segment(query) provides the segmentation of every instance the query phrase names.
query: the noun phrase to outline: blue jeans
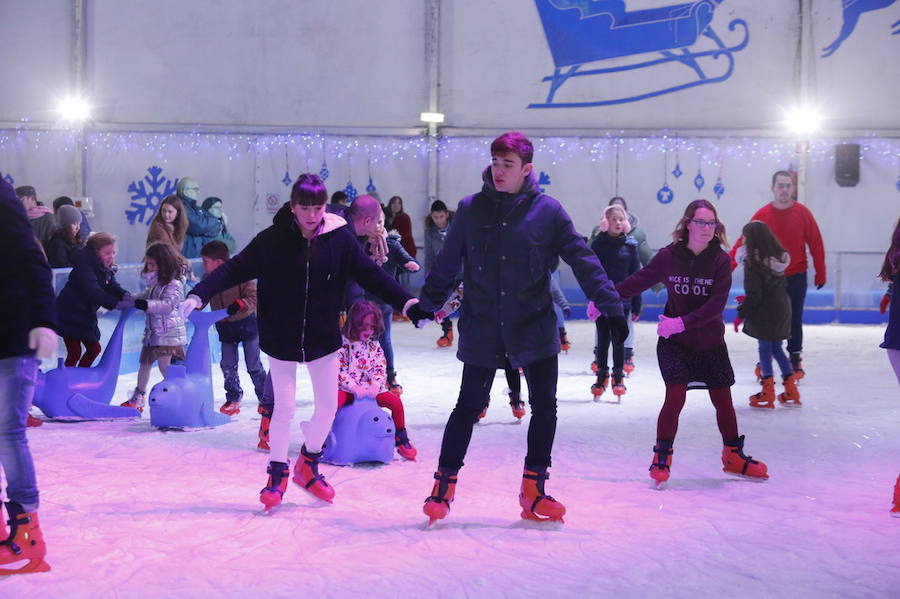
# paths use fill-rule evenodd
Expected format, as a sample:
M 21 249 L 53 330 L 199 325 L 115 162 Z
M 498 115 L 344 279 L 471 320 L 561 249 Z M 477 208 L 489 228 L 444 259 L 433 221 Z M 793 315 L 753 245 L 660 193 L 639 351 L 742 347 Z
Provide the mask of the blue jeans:
M 807 279 L 807 271 L 786 277 L 786 282 L 787 292 L 789 296 L 791 305 L 791 336 L 787 344 L 787 349 L 789 353 L 793 354 L 802 352 L 803 338 L 802 324 L 804 307 L 808 284 Z
M 387 304 L 381 304 L 380 306 L 383 318 L 384 331 L 379 338 L 379 342 L 385 355 L 386 363 L 386 368 L 389 375 L 389 382 L 394 378 L 389 374 L 394 372 L 394 357 L 391 339 L 391 331 L 393 308 Z
M 773 372 L 772 361 L 773 357 L 778 364 L 782 374 L 783 378 L 785 378 L 793 373 L 793 369 L 789 360 L 782 348 L 781 341 L 770 341 L 758 340 L 758 348 L 761 373 L 763 377 L 773 376 Z
M 224 385 L 226 392 L 226 401 L 240 401 L 243 394 L 238 373 L 238 345 L 243 344 L 245 365 L 252 381 L 258 399 L 262 399 L 266 378 L 266 373 L 262 366 L 260 359 L 259 338 L 255 337 L 241 342 L 221 342 L 221 357 L 220 364 L 224 377 Z
M 26 513 L 38 510 L 39 496 L 33 462 L 26 436 L 26 419 L 33 397 L 39 361 L 31 357 L 20 356 L 0 359 L 0 460 L 7 482 L 7 499 L 21 504 Z

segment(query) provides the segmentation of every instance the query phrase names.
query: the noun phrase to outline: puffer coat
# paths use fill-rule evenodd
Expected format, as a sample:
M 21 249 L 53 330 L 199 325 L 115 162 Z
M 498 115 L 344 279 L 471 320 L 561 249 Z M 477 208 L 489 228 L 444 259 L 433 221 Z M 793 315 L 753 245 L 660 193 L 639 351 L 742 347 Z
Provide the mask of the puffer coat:
M 764 265 L 744 259 L 744 281 L 745 297 L 737 308 L 738 316 L 744 320 L 743 332 L 751 337 L 765 341 L 779 341 L 790 338 L 791 322 L 791 304 L 786 288 L 785 271 L 790 262 L 790 256 L 786 251 L 780 259 L 769 258 Z
M 147 273 L 146 279 L 148 286 L 145 290 L 135 295 L 135 299 L 146 299 L 148 303 L 146 324 L 142 344 L 146 346 L 182 346 L 187 344 L 187 336 L 185 322 L 180 313 L 178 307 L 185 297 L 185 281 L 182 277 L 174 279 L 165 285 L 160 285 L 156 279 L 156 273 Z

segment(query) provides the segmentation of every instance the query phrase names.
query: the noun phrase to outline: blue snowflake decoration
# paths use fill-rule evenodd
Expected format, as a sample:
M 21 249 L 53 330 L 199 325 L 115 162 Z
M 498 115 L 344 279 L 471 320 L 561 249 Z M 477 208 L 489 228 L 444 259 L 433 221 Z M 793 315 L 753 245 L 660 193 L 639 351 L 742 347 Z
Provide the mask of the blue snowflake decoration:
M 665 182 L 664 184 L 659 190 L 656 195 L 657 201 L 663 204 L 668 204 L 672 202 L 674 198 L 674 193 Z
M 371 177 L 369 177 L 368 184 L 366 188 L 367 193 L 372 193 L 376 192 L 376 186 L 375 186 Z
M 163 169 L 157 166 L 152 166 L 147 169 L 148 174 L 139 181 L 132 181 L 127 189 L 131 196 L 130 207 L 124 211 L 130 224 L 135 224 L 136 221 L 149 225 L 151 220 L 163 198 L 174 193 L 179 179 L 171 180 L 161 174 Z
M 551 184 L 551 179 L 549 174 L 543 171 L 540 171 L 538 179 L 538 183 L 540 187 L 540 192 L 545 192 L 544 186 L 547 186 Z
M 725 192 L 725 188 L 722 182 L 721 177 L 719 177 L 716 182 L 714 186 L 713 191 L 717 198 L 719 200 Z
M 8 182 L 10 185 L 14 185 L 15 181 L 11 174 L 7 173 L 4 177 L 4 180 Z M 898 181 L 898 186 L 900 186 L 900 181 Z
M 705 183 L 705 179 L 703 177 L 699 168 L 698 167 L 698 171 L 693 181 L 693 184 L 699 192 L 703 187 Z
M 683 172 L 680 168 L 680 164 L 676 161 L 676 165 L 672 172 L 673 175 L 676 179 L 681 177 L 683 173 Z
M 352 181 L 348 181 L 348 182 L 343 191 L 347 194 L 348 200 L 351 204 L 355 200 L 358 195 L 357 189 L 353 186 Z
M 328 179 L 330 173 L 328 169 L 327 164 L 324 160 L 322 166 L 319 172 L 319 175 L 322 180 L 325 181 Z
M 290 175 L 288 170 L 286 170 L 285 174 L 282 180 L 281 180 L 284 185 L 286 186 L 290 186 L 292 182 L 292 179 Z

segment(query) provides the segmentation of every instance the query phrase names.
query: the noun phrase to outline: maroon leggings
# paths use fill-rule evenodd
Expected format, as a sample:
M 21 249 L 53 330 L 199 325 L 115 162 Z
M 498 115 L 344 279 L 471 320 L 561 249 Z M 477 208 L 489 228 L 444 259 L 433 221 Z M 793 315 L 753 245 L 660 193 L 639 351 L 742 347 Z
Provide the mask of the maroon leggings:
M 664 404 L 659 414 L 657 426 L 657 440 L 674 441 L 677 432 L 679 416 L 686 399 L 687 385 L 683 384 L 667 385 Z M 719 430 L 723 440 L 732 440 L 738 438 L 738 428 L 730 390 L 730 386 L 709 390 L 710 399 L 716 410 L 716 417 Z
M 64 363 L 66 367 L 90 367 L 101 351 L 101 344 L 98 342 L 90 342 L 64 337 L 64 342 L 67 349 L 67 356 Z M 82 342 L 85 346 L 86 350 L 82 356 L 81 348 Z
M 389 392 L 384 392 L 376 396 L 376 403 L 381 407 L 388 409 L 391 413 L 396 429 L 405 429 L 405 418 L 403 405 L 399 396 Z M 338 409 L 354 400 L 354 395 L 342 390 L 338 390 Z

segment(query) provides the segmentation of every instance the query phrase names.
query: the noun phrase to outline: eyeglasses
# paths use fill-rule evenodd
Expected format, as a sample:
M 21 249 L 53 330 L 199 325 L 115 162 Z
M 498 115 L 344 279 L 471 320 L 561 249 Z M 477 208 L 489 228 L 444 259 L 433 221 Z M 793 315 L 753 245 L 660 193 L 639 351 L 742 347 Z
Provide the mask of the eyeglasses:
M 714 228 L 717 226 L 718 222 L 714 220 L 709 221 L 697 219 L 692 219 L 689 221 L 701 228 Z

